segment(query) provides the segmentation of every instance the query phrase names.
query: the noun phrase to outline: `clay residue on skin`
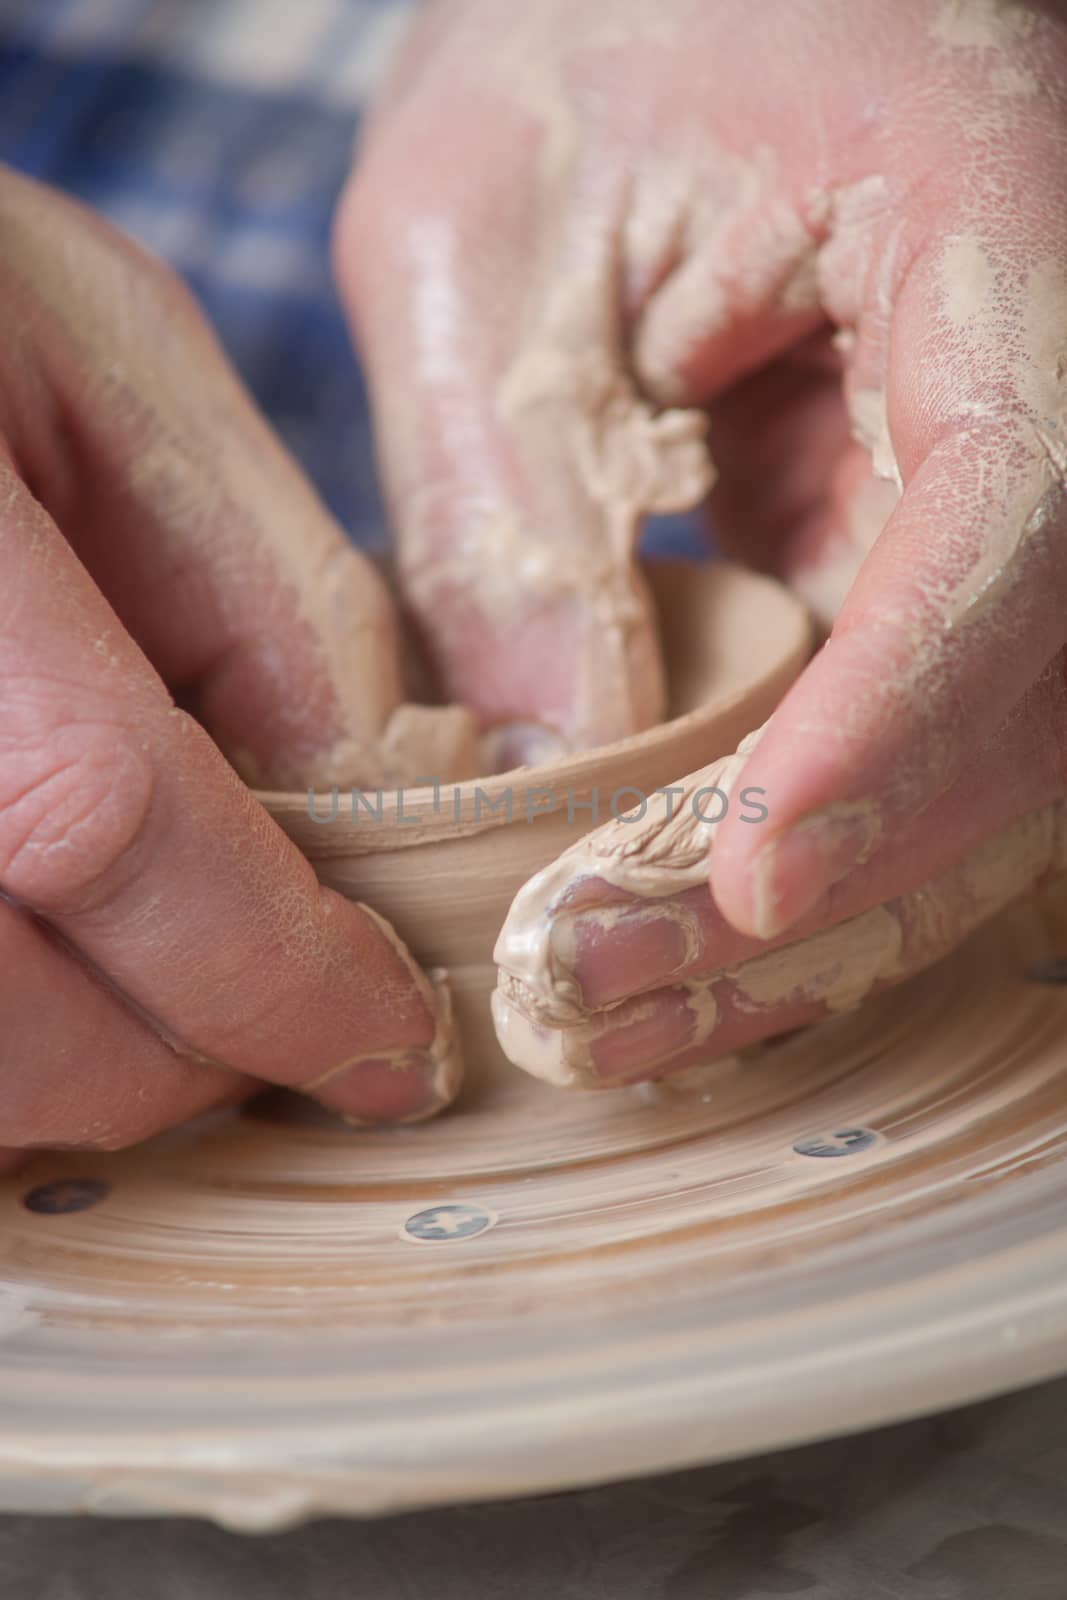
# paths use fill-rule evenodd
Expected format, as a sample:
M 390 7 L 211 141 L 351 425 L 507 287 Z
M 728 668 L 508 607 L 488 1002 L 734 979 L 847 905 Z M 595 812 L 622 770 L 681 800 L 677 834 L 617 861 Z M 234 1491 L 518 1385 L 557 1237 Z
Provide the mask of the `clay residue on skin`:
M 635 671 L 634 644 L 641 631 L 650 629 L 649 606 L 632 559 L 641 522 L 646 513 L 686 510 L 706 497 L 715 477 L 706 445 L 707 420 L 701 412 L 672 409 L 659 412 L 637 394 L 624 370 L 609 312 L 618 291 L 609 281 L 615 270 L 614 250 L 597 257 L 587 276 L 561 271 L 550 250 L 543 280 L 534 288 L 515 355 L 496 385 L 496 412 L 508 435 L 525 439 L 533 454 L 541 438 L 546 459 L 562 445 L 566 453 L 557 469 L 570 479 L 571 491 L 593 510 L 594 526 L 566 541 L 536 542 L 541 568 L 519 587 L 515 583 L 514 551 L 529 540 L 521 526 L 505 527 L 498 561 L 506 567 L 511 609 L 516 594 L 525 608 L 547 588 L 556 601 L 577 598 L 595 619 L 598 648 L 581 660 L 571 713 L 577 741 L 585 729 L 626 731 L 647 725 L 664 714 L 663 691 L 651 661 L 647 672 Z M 500 589 L 486 600 L 500 607 Z M 629 707 L 618 702 L 628 694 L 634 697 Z
M 1067 870 L 1067 803 L 1057 802 L 1010 824 L 968 853 L 934 884 L 911 893 L 901 903 L 906 942 L 902 960 L 906 972 L 920 969 L 955 946 L 1015 900 L 1055 880 Z
M 563 1027 L 528 1014 L 516 1000 L 516 988 L 505 979 L 492 995 L 491 1009 L 498 1040 L 508 1058 L 532 1075 L 561 1088 L 600 1088 L 623 1085 L 636 1074 L 613 1075 L 597 1069 L 592 1046 L 611 1031 L 612 1012 L 584 1014 L 582 1021 Z M 719 1013 L 711 981 L 695 980 L 671 987 L 673 997 L 682 996 L 691 1023 L 683 1049 L 691 1050 L 710 1040 L 719 1022 Z M 646 1000 L 627 1003 L 622 1029 L 645 1022 L 657 1016 L 658 999 L 654 994 Z M 641 1063 L 640 1077 L 654 1077 L 658 1065 L 666 1067 L 679 1050 L 675 1043 L 662 1058 L 650 1053 Z
M 991 911 L 1005 905 L 1025 888 L 1038 882 L 1057 865 L 1057 847 L 1062 836 L 1064 805 L 1053 805 L 1021 819 L 1006 830 L 994 836 L 964 858 L 959 867 L 961 888 L 974 907 L 977 915 L 983 918 Z
M 671 993 L 684 992 L 695 1021 L 683 1051 L 712 1040 L 718 1021 L 718 986 L 728 995 L 731 1009 L 769 1017 L 782 1006 L 808 1005 L 832 1014 L 854 1008 L 878 987 L 928 967 L 1011 903 L 1067 869 L 1067 803 L 1058 802 L 1009 825 L 963 857 L 938 878 L 887 904 L 876 906 L 834 926 L 703 977 L 664 982 Z M 492 1010 L 501 1047 L 518 1066 L 563 1086 L 603 1084 L 612 1081 L 594 1070 L 589 1046 L 609 1029 L 614 1006 L 598 1013 L 582 1008 L 580 998 L 552 1007 L 550 986 L 535 987 L 508 971 L 501 972 Z M 655 1015 L 657 990 L 653 987 L 642 1002 L 645 1016 Z M 650 1057 L 643 1074 L 652 1077 L 660 1063 Z M 669 1054 L 678 1057 L 677 1043 Z
M 430 1045 L 423 1047 L 404 1046 L 389 1049 L 375 1048 L 337 1063 L 312 1082 L 302 1084 L 302 1093 L 317 1093 L 331 1080 L 358 1068 L 362 1062 L 387 1062 L 398 1072 L 430 1069 L 431 1102 L 403 1120 L 407 1122 L 421 1121 L 433 1116 L 455 1098 L 463 1078 L 463 1060 L 460 1040 L 455 1023 L 449 976 L 444 969 L 432 968 L 425 972 L 414 961 L 406 946 L 389 923 L 365 903 L 357 902 L 360 909 L 394 950 L 411 978 L 434 1022 L 434 1030 Z M 364 1126 L 364 1119 L 349 1115 L 344 1119 L 356 1126 Z
M 637 291 L 668 263 L 673 267 L 642 307 L 635 337 L 634 366 L 644 389 L 663 404 L 676 404 L 685 391 L 687 360 L 693 350 L 725 328 L 741 306 L 765 302 L 802 321 L 818 316 L 817 236 L 828 218 L 829 197 L 813 190 L 804 212 L 782 198 L 779 152 L 764 143 L 742 153 L 718 145 L 705 133 L 692 133 L 687 143 L 683 129 L 682 148 L 670 161 L 659 155 L 638 161 L 629 200 L 642 220 L 641 232 L 634 231 L 641 252 L 631 281 Z M 658 201 L 659 194 L 671 197 L 669 206 Z
M 891 481 L 900 487 L 902 480 L 890 437 L 885 386 L 874 388 L 851 388 L 849 396 L 849 407 L 854 437 L 868 452 L 871 458 L 872 468 L 877 477 Z
M 991 457 L 988 442 L 975 452 L 975 466 L 986 494 L 986 525 L 979 555 L 968 574 L 945 601 L 946 627 L 971 624 L 999 604 L 1018 581 L 1035 540 L 1045 535 L 1056 498 L 1048 493 L 1063 486 L 1067 461 L 1067 268 L 1056 258 L 1039 259 L 1028 264 L 1021 285 L 1013 261 L 997 261 L 977 235 L 957 235 L 946 241 L 940 265 L 945 322 L 959 348 L 979 375 L 993 378 L 1006 369 L 1011 391 L 990 415 L 972 406 L 975 426 L 994 420 L 998 429 L 997 456 Z
M 736 753 L 683 781 L 680 794 L 653 797 L 643 817 L 618 818 L 584 837 L 524 885 L 512 903 L 493 954 L 500 970 L 491 1009 L 500 1047 L 515 1064 L 556 1084 L 596 1086 L 625 1081 L 595 1068 L 592 1046 L 637 1017 L 655 1018 L 659 994 L 683 995 L 694 1020 L 691 1035 L 681 1047 L 674 1035 L 668 1056 L 643 1062 L 641 1076 L 649 1076 L 697 1046 L 714 1041 L 722 998 L 728 995 L 730 1011 L 769 1016 L 784 1006 L 821 1008 L 823 1014 L 852 1009 L 876 989 L 930 965 L 1003 908 L 1067 866 L 1067 804 L 1059 803 L 1020 819 L 980 845 L 937 878 L 895 900 L 861 912 L 833 926 L 706 975 L 690 970 L 701 954 L 702 938 L 691 906 L 676 897 L 706 884 L 714 825 L 699 820 L 690 801 L 700 787 L 732 792 L 763 729 L 743 740 Z M 647 907 L 649 917 L 668 917 L 682 932 L 683 957 L 670 972 L 650 973 L 647 993 L 595 1009 L 587 1005 L 575 975 L 577 919 L 607 935 Z M 879 814 L 865 802 L 841 804 L 830 817 L 845 828 L 867 830 L 866 858 L 882 842 Z M 587 891 L 597 884 L 622 893 L 598 900 Z
M 994 67 L 990 75 L 990 85 L 996 93 L 1012 98 L 1028 98 L 1039 92 L 1040 84 L 1037 75 L 1020 64 L 1004 64 Z
M 499 1045 L 509 1060 L 533 1076 L 563 1088 L 577 1087 L 581 1076 L 568 1058 L 568 1040 L 571 1031 L 539 1023 L 514 1004 L 505 989 L 499 987 L 492 994 L 490 1003 L 494 1027 Z
M 403 730 L 410 708 L 396 710 L 403 696 L 398 630 L 388 592 L 373 564 L 349 543 L 214 349 L 209 330 L 172 288 L 160 285 L 158 265 L 96 219 L 78 219 L 78 270 L 73 270 L 63 231 L 72 221 L 65 202 L 8 173 L 1 202 L 6 271 L 32 311 L 42 366 L 83 421 L 98 426 L 100 459 L 120 450 L 123 493 L 171 546 L 182 584 L 196 572 L 198 604 L 215 618 L 218 653 L 236 644 L 253 657 L 259 679 L 275 684 L 284 725 L 271 743 L 285 748 L 251 753 L 230 727 L 210 727 L 245 780 L 259 788 L 379 784 L 429 771 L 427 757 L 461 776 L 473 775 L 465 713 L 435 707 L 417 715 L 427 751 L 414 750 Z M 251 593 L 260 609 L 253 628 L 246 602 Z M 155 341 L 133 336 L 141 326 L 159 330 Z
M 792 999 L 823 1003 L 831 1011 L 849 1010 L 864 999 L 876 983 L 893 977 L 899 970 L 902 937 L 900 923 L 888 908 L 881 906 L 799 942 L 767 953 L 723 974 L 735 984 L 735 995 L 758 1011 L 768 1011 Z
M 574 63 L 578 56 L 664 36 L 664 20 L 630 6 L 623 17 L 598 24 L 559 8 L 566 46 L 540 28 L 479 29 L 469 13 L 470 45 L 529 127 L 534 153 L 529 166 L 529 207 L 537 219 L 518 282 L 496 280 L 473 339 L 483 348 L 488 415 L 472 424 L 469 456 L 488 451 L 492 468 L 475 488 L 430 482 L 416 488 L 404 511 L 402 556 L 406 588 L 430 624 L 438 654 L 461 656 L 464 640 L 448 636 L 448 598 L 457 592 L 499 633 L 556 615 L 567 618 L 560 631 L 575 644 L 574 668 L 556 718 L 572 749 L 625 736 L 663 718 L 665 697 L 648 594 L 633 559 L 640 523 L 647 513 L 687 509 L 701 501 L 714 481 L 702 411 L 663 407 L 637 392 L 625 353 L 625 283 L 630 205 L 623 165 L 609 154 L 597 172 Z M 465 319 L 447 300 L 455 275 L 456 235 L 423 219 L 413 235 L 420 277 L 436 287 L 416 304 L 418 352 L 432 386 L 456 388 L 460 357 L 454 346 Z M 457 406 L 453 431 L 464 428 L 463 406 Z
M 571 435 L 579 479 L 593 502 L 604 507 L 609 528 L 633 533 L 633 514 L 682 511 L 697 503 L 709 491 L 714 477 L 706 446 L 707 419 L 701 412 L 674 409 L 658 412 L 632 394 L 618 376 L 598 382 L 586 371 L 576 394 L 564 361 L 555 353 L 536 347 L 525 352 L 507 374 L 497 393 L 500 412 L 519 427 L 529 407 L 545 404 L 573 415 L 575 430 Z
M 1027 37 L 1033 32 L 1037 19 L 1034 11 L 1020 0 L 942 0 L 935 13 L 930 28 L 931 36 L 940 43 L 957 47 L 982 50 L 998 49 Z
M 985 247 L 976 236 L 951 237 L 944 246 L 941 271 L 945 314 L 955 329 L 962 329 L 972 325 L 993 309 L 993 297 L 996 287 L 996 272 Z
M 1067 473 L 1067 272 L 1057 256 L 1026 255 L 973 204 L 974 223 L 944 237 L 937 258 L 918 266 L 934 306 L 915 378 L 922 394 L 910 403 L 945 419 L 939 448 L 947 457 L 940 486 L 933 466 L 927 477 L 946 521 L 935 529 L 940 560 L 923 577 L 912 617 L 904 612 L 900 621 L 910 634 L 911 654 L 886 689 L 897 705 L 921 714 L 930 689 L 963 645 L 960 630 L 982 627 L 991 649 L 1002 649 L 1005 628 L 1020 629 L 1037 590 L 1051 578 Z M 872 181 L 853 192 L 854 226 L 835 230 L 822 255 L 824 300 L 834 319 L 859 331 L 848 352 L 850 381 L 860 401 L 858 436 L 876 458 L 882 430 L 887 314 L 864 318 L 860 289 L 876 268 L 883 186 Z M 924 793 L 925 777 L 901 770 L 896 801 L 906 809 L 911 792 Z
M 717 789 L 728 799 L 763 730 L 759 729 L 744 738 L 736 753 L 681 781 L 672 794 L 649 795 L 643 818 L 617 819 L 583 837 L 524 885 L 514 899 L 496 943 L 493 958 L 505 976 L 508 1004 L 520 1003 L 541 1022 L 570 1023 L 585 1015 L 584 1001 L 573 974 L 573 950 L 564 899 L 571 887 L 590 879 L 651 900 L 661 900 L 707 882 L 708 856 L 716 824 L 697 815 L 721 804 L 708 795 L 695 808 L 693 801 L 702 789 Z

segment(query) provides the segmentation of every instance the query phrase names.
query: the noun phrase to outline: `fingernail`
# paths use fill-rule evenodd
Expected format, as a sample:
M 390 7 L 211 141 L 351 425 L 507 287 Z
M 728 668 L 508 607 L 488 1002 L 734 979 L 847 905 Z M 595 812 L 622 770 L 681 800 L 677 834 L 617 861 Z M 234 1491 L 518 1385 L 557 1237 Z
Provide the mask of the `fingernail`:
M 442 1105 L 435 1085 L 435 1067 L 424 1050 L 362 1059 L 345 1067 L 314 1092 L 318 1097 L 352 1126 L 361 1127 L 408 1123 L 430 1116 Z
M 589 1006 L 600 1007 L 663 984 L 698 960 L 704 944 L 697 915 L 676 900 L 659 905 L 609 905 L 574 916 L 566 954 L 583 1001 Z
M 728 800 L 732 800 L 733 792 L 737 785 L 753 754 L 763 738 L 769 726 L 769 720 L 746 734 L 740 741 L 735 750 L 722 764 L 715 786 Z
M 342 1063 L 305 1088 L 355 1127 L 413 1123 L 430 1118 L 451 1103 L 462 1081 L 463 1063 L 457 1031 L 454 1024 L 450 984 L 444 969 L 433 969 L 426 974 L 435 1022 L 434 1038 L 428 1047 L 375 1052 Z
M 830 888 L 869 857 L 881 836 L 880 822 L 873 808 L 863 803 L 830 809 L 809 817 L 763 847 L 752 865 L 753 927 L 757 937 L 765 940 L 779 936 L 807 914 Z
M 626 1008 L 626 1022 L 611 1027 L 590 1043 L 590 1065 L 598 1079 L 638 1081 L 654 1076 L 674 1059 L 706 1042 L 715 1031 L 719 1018 L 711 984 L 676 985 Z
M 515 985 L 502 982 L 492 997 L 492 1011 L 500 1047 L 513 1063 L 535 1076 L 561 1087 L 603 1088 L 641 1081 L 668 1069 L 674 1059 L 703 1045 L 712 1035 L 719 1021 L 711 983 L 682 984 L 605 1013 L 594 1013 L 581 1022 L 564 1026 L 549 1026 L 528 1015 L 516 1002 L 521 996 Z

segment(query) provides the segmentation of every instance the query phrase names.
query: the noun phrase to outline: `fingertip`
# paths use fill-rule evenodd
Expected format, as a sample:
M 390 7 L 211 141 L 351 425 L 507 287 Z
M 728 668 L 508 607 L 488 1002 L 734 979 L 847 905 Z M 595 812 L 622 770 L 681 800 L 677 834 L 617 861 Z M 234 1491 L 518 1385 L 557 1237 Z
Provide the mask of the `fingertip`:
M 827 807 L 766 840 L 743 861 L 725 855 L 712 861 L 711 888 L 722 915 L 740 932 L 765 941 L 777 938 L 801 922 L 833 887 L 868 860 L 883 837 L 878 811 L 873 802 L 852 802 Z
M 376 1127 L 407 1124 L 429 1119 L 445 1105 L 436 1086 L 436 1065 L 425 1052 L 392 1054 L 357 1061 L 340 1072 L 318 1091 L 315 1097 L 329 1109 L 341 1115 L 346 1122 L 355 1127 Z
M 436 968 L 424 974 L 389 925 L 362 904 L 357 909 L 372 921 L 403 961 L 410 978 L 411 1010 L 425 1012 L 429 1044 L 368 1048 L 301 1087 L 355 1127 L 407 1124 L 428 1120 L 450 1105 L 462 1084 L 464 1068 L 461 1046 L 455 1022 L 450 982 L 446 971 Z
M 757 904 L 758 891 L 753 879 L 754 867 L 726 870 L 713 861 L 708 875 L 709 891 L 716 907 L 723 919 L 736 934 L 743 938 L 761 940 L 766 936 L 759 931 L 766 920 L 760 916 Z

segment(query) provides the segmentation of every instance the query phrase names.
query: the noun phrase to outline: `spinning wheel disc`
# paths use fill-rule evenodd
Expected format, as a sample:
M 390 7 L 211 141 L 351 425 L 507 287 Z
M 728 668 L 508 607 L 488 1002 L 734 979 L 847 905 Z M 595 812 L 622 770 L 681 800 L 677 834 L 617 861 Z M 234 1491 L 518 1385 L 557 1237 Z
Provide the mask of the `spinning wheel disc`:
M 242 1526 L 273 1526 L 314 1512 L 375 1510 L 560 1487 L 754 1451 L 934 1409 L 1067 1370 L 1067 966 L 1059 964 L 1048 909 L 1016 907 L 933 972 L 843 1018 L 649 1091 L 563 1094 L 518 1073 L 482 1085 L 475 1103 L 431 1126 L 361 1134 L 280 1097 L 116 1155 L 51 1154 L 0 1186 L 0 1503 L 9 1508 L 192 1511 Z

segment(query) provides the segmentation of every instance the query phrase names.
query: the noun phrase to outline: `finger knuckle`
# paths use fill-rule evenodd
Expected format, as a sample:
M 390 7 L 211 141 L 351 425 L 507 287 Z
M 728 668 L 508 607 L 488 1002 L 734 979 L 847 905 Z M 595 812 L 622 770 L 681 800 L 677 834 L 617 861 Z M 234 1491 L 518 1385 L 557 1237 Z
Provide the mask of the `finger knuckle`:
M 152 762 L 132 731 L 106 722 L 79 722 L 48 730 L 47 735 L 0 760 L 0 882 L 10 894 L 41 911 L 57 914 L 93 909 L 116 888 L 121 864 L 130 860 L 151 809 L 154 788 Z
M 335 212 L 332 235 L 332 262 L 341 283 L 351 280 L 359 286 L 394 269 L 434 274 L 450 270 L 455 239 L 472 242 L 497 236 L 503 207 L 514 203 L 515 162 L 486 147 L 480 126 L 455 120 L 430 142 L 419 120 L 413 127 L 397 116 L 376 137 L 348 179 Z

